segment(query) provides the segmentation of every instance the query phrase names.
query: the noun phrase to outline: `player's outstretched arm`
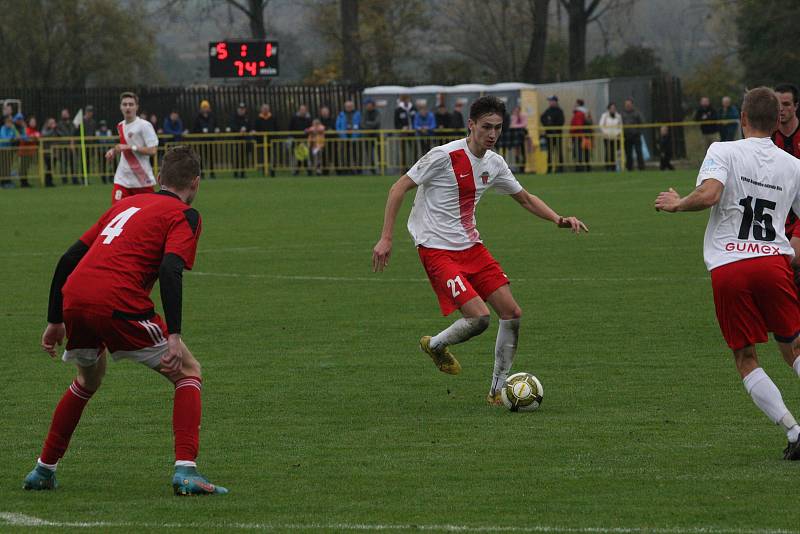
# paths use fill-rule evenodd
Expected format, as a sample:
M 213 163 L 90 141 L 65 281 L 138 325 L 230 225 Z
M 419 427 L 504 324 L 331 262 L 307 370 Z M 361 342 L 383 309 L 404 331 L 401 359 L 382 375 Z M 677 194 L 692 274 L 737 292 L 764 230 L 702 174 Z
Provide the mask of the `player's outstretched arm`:
M 589 232 L 588 227 L 576 217 L 564 217 L 559 215 L 543 201 L 536 196 L 531 194 L 524 189 L 512 195 L 511 195 L 520 205 L 528 211 L 541 218 L 552 222 L 561 228 L 570 228 L 574 233 L 578 234 L 582 231 Z
M 52 357 L 56 357 L 55 347 L 63 342 L 65 335 L 65 330 L 63 322 L 63 298 L 62 289 L 68 277 L 73 271 L 89 249 L 86 244 L 79 240 L 63 254 L 58 263 L 52 279 L 49 297 L 47 320 L 48 324 L 42 336 L 41 345 L 42 349 Z
M 381 272 L 388 264 L 392 248 L 392 239 L 395 221 L 398 213 L 403 201 L 404 195 L 410 190 L 418 186 L 408 175 L 404 175 L 390 188 L 385 209 L 383 229 L 379 240 L 373 250 L 373 272 Z
M 660 192 L 655 201 L 654 206 L 657 211 L 675 212 L 682 211 L 700 211 L 713 206 L 718 202 L 725 186 L 719 181 L 714 179 L 706 179 L 691 193 L 685 197 L 682 197 L 672 188 L 665 192 Z

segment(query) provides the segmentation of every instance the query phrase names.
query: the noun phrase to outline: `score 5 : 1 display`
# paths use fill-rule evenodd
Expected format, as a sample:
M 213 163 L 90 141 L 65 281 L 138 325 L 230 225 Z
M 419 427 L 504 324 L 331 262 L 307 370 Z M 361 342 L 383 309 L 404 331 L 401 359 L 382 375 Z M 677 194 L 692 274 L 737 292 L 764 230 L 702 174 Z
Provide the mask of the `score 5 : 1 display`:
M 278 43 L 274 41 L 220 41 L 209 43 L 210 77 L 238 78 L 253 77 L 270 77 L 278 75 Z

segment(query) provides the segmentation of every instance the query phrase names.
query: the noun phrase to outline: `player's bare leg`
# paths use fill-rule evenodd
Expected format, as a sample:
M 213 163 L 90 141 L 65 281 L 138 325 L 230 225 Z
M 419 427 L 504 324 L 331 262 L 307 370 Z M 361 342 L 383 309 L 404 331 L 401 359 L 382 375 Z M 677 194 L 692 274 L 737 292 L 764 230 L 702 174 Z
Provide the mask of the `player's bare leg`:
M 175 495 L 188 496 L 186 495 L 228 494 L 228 489 L 213 484 L 197 471 L 196 462 L 199 446 L 199 433 L 201 417 L 201 401 L 202 373 L 200 364 L 181 340 L 181 364 L 179 369 L 173 371 L 162 368 L 155 369 L 173 383 L 175 387 L 173 411 L 173 428 L 175 452 L 175 471 L 172 482 Z
M 51 424 L 36 466 L 25 478 L 23 488 L 27 490 L 50 490 L 58 488 L 55 473 L 58 461 L 66 452 L 72 435 L 79 422 L 84 408 L 94 393 L 99 389 L 106 371 L 106 358 L 105 351 L 91 366 L 77 366 L 77 377 L 61 398 L 54 412 Z
M 480 297 L 474 297 L 462 305 L 460 309 L 463 317 L 435 336 L 423 336 L 420 341 L 421 350 L 429 355 L 440 370 L 449 374 L 458 374 L 462 368 L 459 363 L 449 350 L 448 346 L 466 341 L 471 338 L 480 334 L 489 326 L 489 309 Z
M 784 452 L 784 459 L 791 460 L 800 460 L 800 427 L 784 403 L 780 391 L 770 378 L 759 365 L 756 353 L 753 345 L 734 351 L 735 364 L 743 381 L 744 386 L 756 405 L 777 425 L 781 425 L 785 431 L 789 442 Z M 778 343 L 785 358 L 794 352 L 792 343 Z
M 495 349 L 495 361 L 491 385 L 487 400 L 488 404 L 497 405 L 502 404 L 500 392 L 507 378 L 513 363 L 518 343 L 519 329 L 522 311 L 514 299 L 509 285 L 505 284 L 492 293 L 487 300 L 499 317 L 499 323 Z

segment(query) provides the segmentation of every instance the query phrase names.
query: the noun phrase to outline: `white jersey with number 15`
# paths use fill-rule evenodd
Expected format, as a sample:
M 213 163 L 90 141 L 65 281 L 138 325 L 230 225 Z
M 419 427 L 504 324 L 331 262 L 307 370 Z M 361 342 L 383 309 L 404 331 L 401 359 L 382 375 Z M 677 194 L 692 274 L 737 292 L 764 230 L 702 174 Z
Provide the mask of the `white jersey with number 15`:
M 800 161 L 774 145 L 769 138 L 749 138 L 731 142 L 716 142 L 710 146 L 697 178 L 697 186 L 708 179 L 716 179 L 725 186 L 718 203 L 712 208 L 704 239 L 704 259 L 708 270 L 733 262 L 756 257 L 774 255 L 786 255 L 791 257 L 795 254 L 785 234 L 785 222 L 790 209 L 800 212 Z

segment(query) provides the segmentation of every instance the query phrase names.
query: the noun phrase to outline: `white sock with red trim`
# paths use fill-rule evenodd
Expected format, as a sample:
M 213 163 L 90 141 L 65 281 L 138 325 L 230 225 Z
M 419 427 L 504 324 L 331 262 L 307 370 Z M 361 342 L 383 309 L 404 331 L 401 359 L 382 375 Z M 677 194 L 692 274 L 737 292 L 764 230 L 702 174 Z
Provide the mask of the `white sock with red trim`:
M 512 367 L 517 347 L 519 332 L 520 318 L 506 320 L 500 319 L 497 336 L 495 350 L 495 361 L 491 388 L 490 389 L 490 394 L 495 394 L 504 384 Z
M 780 424 L 786 432 L 789 441 L 796 442 L 800 433 L 800 428 L 796 421 L 783 402 L 781 394 L 778 388 L 762 368 L 756 368 L 743 379 L 744 386 L 756 405 L 776 424 Z
M 800 376 L 800 356 L 798 356 L 794 361 L 793 366 L 792 366 L 798 376 Z
M 488 326 L 491 318 L 487 315 L 478 317 L 460 318 L 447 328 L 432 338 L 430 344 L 431 349 L 436 350 L 451 345 L 463 342 L 485 331 Z

